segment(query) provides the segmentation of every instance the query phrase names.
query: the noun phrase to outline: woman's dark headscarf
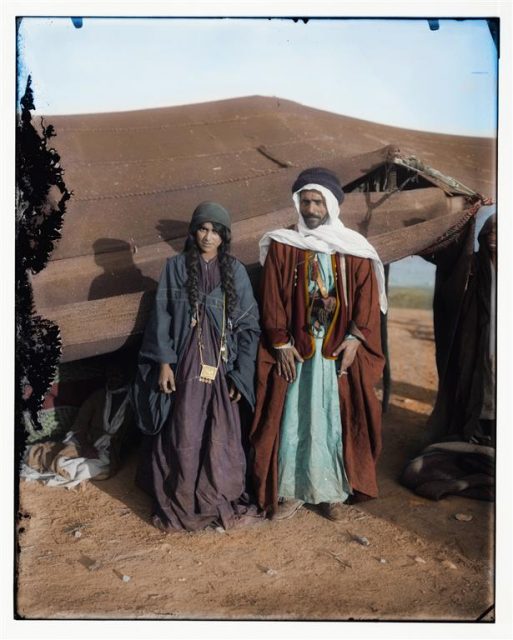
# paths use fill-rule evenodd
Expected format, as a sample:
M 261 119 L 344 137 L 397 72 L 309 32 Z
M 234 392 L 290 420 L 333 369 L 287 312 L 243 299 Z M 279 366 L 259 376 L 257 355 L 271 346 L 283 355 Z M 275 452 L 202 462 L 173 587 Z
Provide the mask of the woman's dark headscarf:
M 209 201 L 206 201 L 199 204 L 194 211 L 191 220 L 190 227 L 198 228 L 202 224 L 207 222 L 216 223 L 224 226 L 229 230 L 231 230 L 231 222 L 230 215 L 226 209 L 221 205 L 217 203 Z

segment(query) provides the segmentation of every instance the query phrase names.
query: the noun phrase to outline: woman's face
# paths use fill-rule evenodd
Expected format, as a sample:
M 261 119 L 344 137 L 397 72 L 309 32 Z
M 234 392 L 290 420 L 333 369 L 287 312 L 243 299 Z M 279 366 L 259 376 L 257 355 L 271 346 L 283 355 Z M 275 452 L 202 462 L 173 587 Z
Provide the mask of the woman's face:
M 222 239 L 218 232 L 214 230 L 213 224 L 209 222 L 204 222 L 197 230 L 195 234 L 196 243 L 201 253 L 207 256 L 216 255 L 219 247 L 222 243 Z

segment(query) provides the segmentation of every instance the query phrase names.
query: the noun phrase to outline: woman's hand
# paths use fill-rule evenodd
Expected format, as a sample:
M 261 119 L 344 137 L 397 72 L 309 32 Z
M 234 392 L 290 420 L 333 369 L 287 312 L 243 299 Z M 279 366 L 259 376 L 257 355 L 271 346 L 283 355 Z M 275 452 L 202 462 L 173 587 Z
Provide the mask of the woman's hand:
M 229 389 L 229 396 L 232 402 L 239 402 L 241 398 L 241 394 L 240 392 L 232 381 L 230 381 L 228 385 Z
M 161 392 L 168 394 L 175 392 L 176 390 L 175 380 L 173 371 L 170 365 L 166 363 L 162 363 L 160 366 L 159 383 L 159 388 Z

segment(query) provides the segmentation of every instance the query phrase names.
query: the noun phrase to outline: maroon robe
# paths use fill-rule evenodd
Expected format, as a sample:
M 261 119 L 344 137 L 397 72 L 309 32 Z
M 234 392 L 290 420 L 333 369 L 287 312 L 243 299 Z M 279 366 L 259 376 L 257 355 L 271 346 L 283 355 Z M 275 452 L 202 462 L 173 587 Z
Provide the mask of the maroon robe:
M 335 360 L 332 354 L 349 331 L 362 341 L 347 375 L 339 377 L 339 392 L 343 433 L 344 465 L 352 490 L 371 497 L 377 497 L 376 461 L 381 449 L 381 408 L 374 389 L 381 376 L 384 363 L 381 346 L 378 288 L 371 260 L 345 255 L 346 293 L 344 297 L 342 259 L 338 253 L 331 257 L 336 284 L 337 307 L 323 342 L 323 356 Z M 306 360 L 314 355 L 314 341 L 307 329 L 308 299 L 308 260 L 313 253 L 272 241 L 264 267 L 261 291 L 261 318 L 263 330 L 258 356 L 256 404 L 250 439 L 254 449 L 253 482 L 259 506 L 264 509 L 275 509 L 278 501 L 278 459 L 280 426 L 288 384 L 277 372 L 271 347 L 288 343 L 291 339 L 300 355 Z

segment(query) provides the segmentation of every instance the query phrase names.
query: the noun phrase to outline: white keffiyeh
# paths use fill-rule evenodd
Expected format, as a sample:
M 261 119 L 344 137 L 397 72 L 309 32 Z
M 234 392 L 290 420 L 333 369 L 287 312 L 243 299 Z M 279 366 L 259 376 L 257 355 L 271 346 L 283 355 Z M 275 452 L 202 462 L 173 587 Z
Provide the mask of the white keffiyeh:
M 371 259 L 373 264 L 379 291 L 379 300 L 381 311 L 386 314 L 387 308 L 387 302 L 383 264 L 374 248 L 363 235 L 344 226 L 339 217 L 339 204 L 333 193 L 324 186 L 312 183 L 304 186 L 292 196 L 298 215 L 297 231 L 284 228 L 265 233 L 259 243 L 260 251 L 260 261 L 263 266 L 272 240 L 301 249 L 330 254 L 338 253 Z M 300 212 L 300 192 L 307 190 L 314 190 L 320 192 L 324 197 L 328 212 L 328 220 L 315 229 L 309 229 L 306 225 Z

